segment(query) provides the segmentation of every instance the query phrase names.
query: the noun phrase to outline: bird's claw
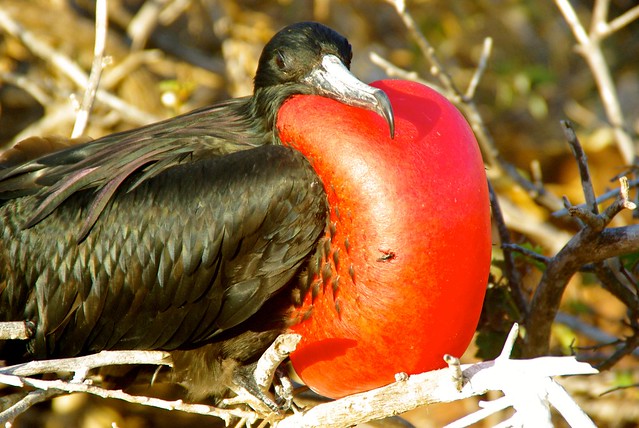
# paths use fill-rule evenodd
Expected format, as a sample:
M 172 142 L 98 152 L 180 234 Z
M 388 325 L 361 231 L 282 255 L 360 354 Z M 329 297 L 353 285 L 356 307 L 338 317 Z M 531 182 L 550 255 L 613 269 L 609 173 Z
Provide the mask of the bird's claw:
M 254 375 L 256 364 L 250 365 L 241 367 L 236 370 L 233 380 L 234 385 L 232 389 L 236 393 L 236 397 L 223 400 L 222 404 L 226 406 L 241 404 L 247 404 L 255 410 L 262 411 L 268 410 L 280 414 L 285 412 L 290 409 L 293 404 L 293 387 L 284 369 L 277 369 L 272 394 L 270 386 L 263 388 L 257 384 Z

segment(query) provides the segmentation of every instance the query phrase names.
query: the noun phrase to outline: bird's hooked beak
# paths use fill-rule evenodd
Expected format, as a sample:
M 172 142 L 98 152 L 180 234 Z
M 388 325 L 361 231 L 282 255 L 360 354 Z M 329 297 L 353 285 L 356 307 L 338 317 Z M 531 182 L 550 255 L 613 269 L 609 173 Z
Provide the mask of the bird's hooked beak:
M 323 58 L 320 66 L 313 69 L 305 78 L 306 83 L 320 89 L 320 94 L 338 101 L 347 105 L 363 108 L 375 112 L 384 118 L 388 124 L 391 138 L 394 138 L 394 116 L 390 100 L 384 91 L 366 84 L 356 78 L 337 56 L 328 53 Z

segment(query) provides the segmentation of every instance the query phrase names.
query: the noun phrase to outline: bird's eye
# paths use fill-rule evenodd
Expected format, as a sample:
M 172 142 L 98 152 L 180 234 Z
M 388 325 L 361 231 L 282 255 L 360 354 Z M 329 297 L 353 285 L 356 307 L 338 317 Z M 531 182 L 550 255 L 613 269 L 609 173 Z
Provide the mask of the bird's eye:
M 286 63 L 284 55 L 281 51 L 277 51 L 275 58 L 275 62 L 277 66 L 279 69 L 284 71 L 286 68 Z

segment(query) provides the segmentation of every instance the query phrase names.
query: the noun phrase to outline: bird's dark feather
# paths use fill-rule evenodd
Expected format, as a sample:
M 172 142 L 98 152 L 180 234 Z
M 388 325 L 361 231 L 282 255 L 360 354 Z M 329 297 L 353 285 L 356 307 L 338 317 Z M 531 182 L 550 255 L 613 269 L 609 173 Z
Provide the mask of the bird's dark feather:
M 133 130 L 110 135 L 100 139 L 49 154 L 21 165 L 0 169 L 0 199 L 8 199 L 37 193 L 41 202 L 25 223 L 24 227 L 31 227 L 47 216 L 72 194 L 85 189 L 96 189 L 96 196 L 91 214 L 79 237 L 83 238 L 117 188 L 134 172 L 143 171 L 135 181 L 129 181 L 129 189 L 173 166 L 203 158 L 219 156 L 272 142 L 272 136 L 252 125 L 248 112 L 251 98 L 240 98 L 198 110 L 181 116 Z
M 107 206 L 91 232 L 82 243 L 75 244 L 74 233 L 82 224 L 85 209 L 92 197 L 87 190 L 73 195 L 49 216 L 28 230 L 21 230 L 20 225 L 38 199 L 31 195 L 0 207 L 0 217 L 4 227 L 0 252 L 0 303 L 2 320 L 26 319 L 35 322 L 37 335 L 31 343 L 31 351 L 35 356 L 74 355 L 108 349 L 174 349 L 204 344 L 220 333 L 242 323 L 261 308 L 264 302 L 297 275 L 325 227 L 326 203 L 322 186 L 308 162 L 296 151 L 278 146 L 264 146 L 228 156 L 191 162 L 160 173 L 131 191 L 121 189 Z M 28 252 L 30 257 L 13 257 Z

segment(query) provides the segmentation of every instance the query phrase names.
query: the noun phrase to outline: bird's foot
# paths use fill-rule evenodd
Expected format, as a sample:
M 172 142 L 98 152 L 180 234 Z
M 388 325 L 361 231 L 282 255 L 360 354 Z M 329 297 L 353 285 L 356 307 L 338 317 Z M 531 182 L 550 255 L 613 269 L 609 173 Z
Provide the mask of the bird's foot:
M 255 405 L 262 408 L 267 407 L 271 412 L 281 413 L 291 408 L 293 404 L 293 387 L 284 369 L 278 367 L 295 348 L 300 339 L 300 335 L 290 334 L 284 334 L 279 336 L 257 362 L 249 365 L 238 367 L 235 371 L 233 378 L 234 390 L 237 396 L 233 399 L 224 400 L 224 404 L 236 403 L 240 402 L 245 403 L 258 410 Z M 270 391 L 273 383 L 274 394 Z
M 246 366 L 240 367 L 234 373 L 232 389 L 236 396 L 232 398 L 225 399 L 222 403 L 227 406 L 241 404 L 247 404 L 255 410 L 266 413 L 271 412 L 279 413 L 283 410 L 267 387 L 265 388 L 260 385 L 256 381 L 254 375 L 257 363 Z
M 237 369 L 234 376 L 232 389 L 236 396 L 232 398 L 228 398 L 222 401 L 223 406 L 228 406 L 240 404 L 247 404 L 255 410 L 263 412 L 274 412 L 280 414 L 294 407 L 293 398 L 293 385 L 287 374 L 285 369 L 279 367 L 276 372 L 271 389 L 270 385 L 264 387 L 258 384 L 255 379 L 255 371 L 257 364 L 254 363 Z

